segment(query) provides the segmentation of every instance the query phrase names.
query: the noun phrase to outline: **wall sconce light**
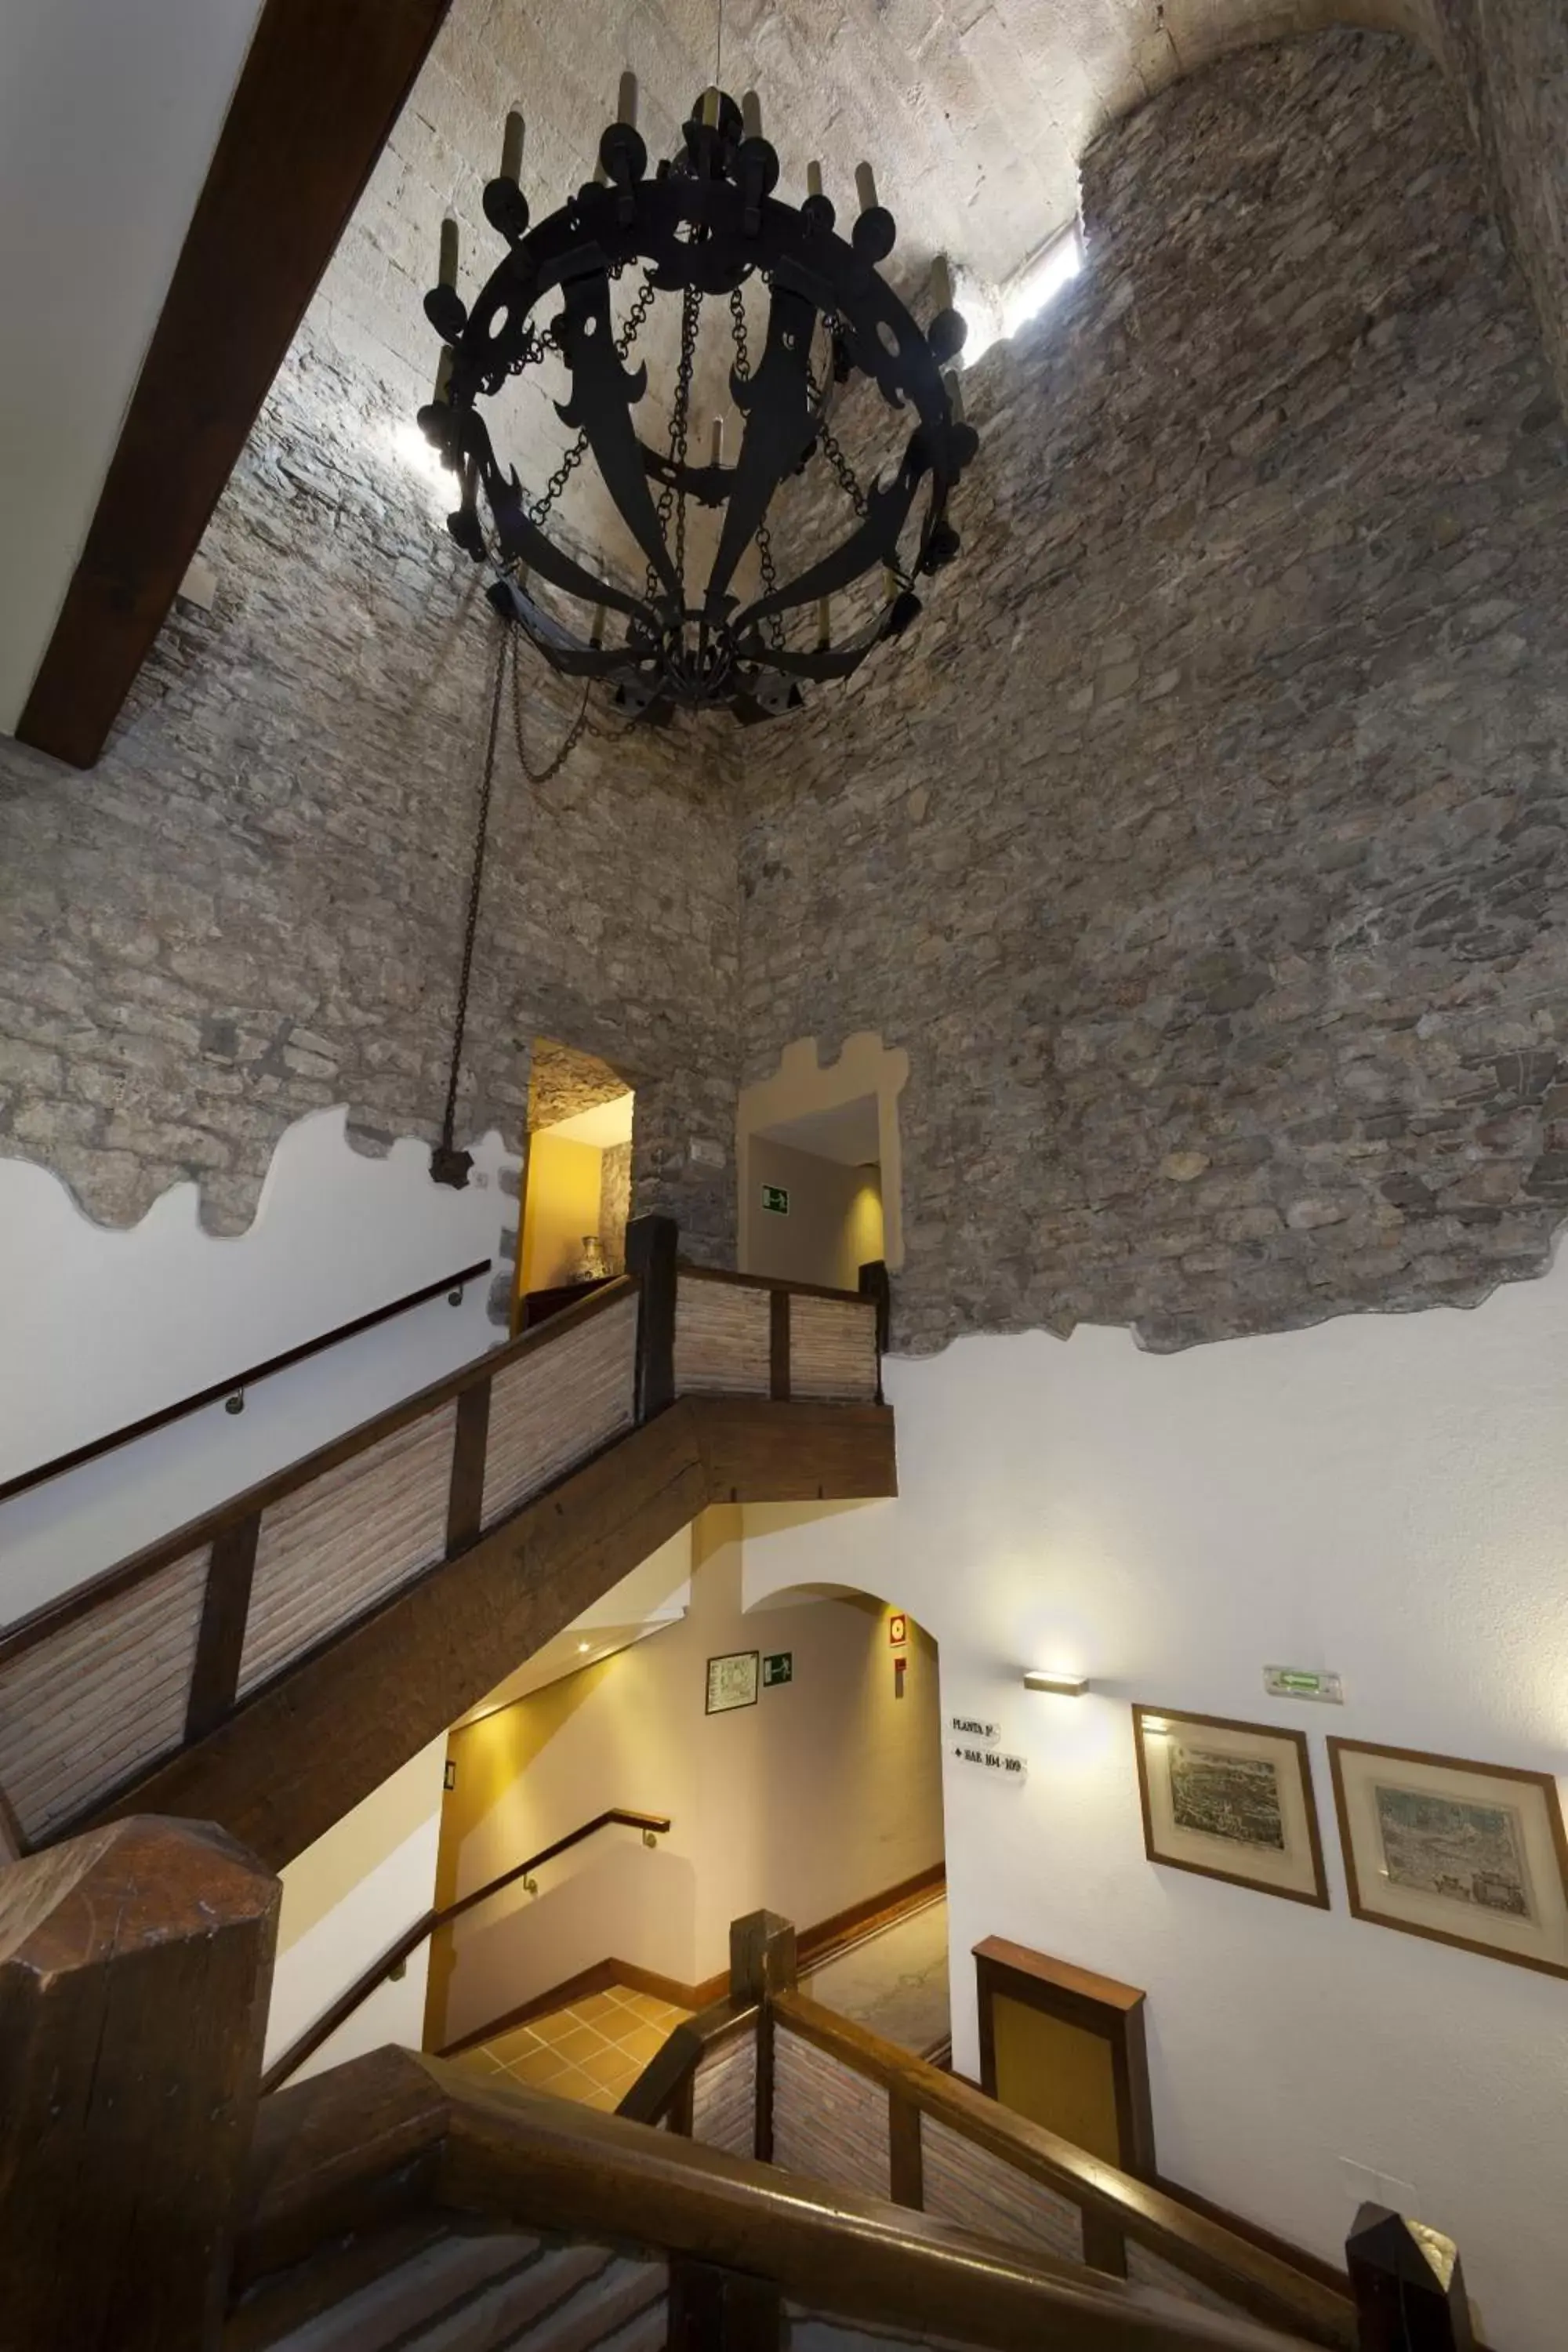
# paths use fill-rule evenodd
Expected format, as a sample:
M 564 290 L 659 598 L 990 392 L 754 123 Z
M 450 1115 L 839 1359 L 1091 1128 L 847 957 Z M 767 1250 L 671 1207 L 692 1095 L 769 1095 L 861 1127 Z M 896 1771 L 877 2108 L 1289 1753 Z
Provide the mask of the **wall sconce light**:
M 1026 1670 L 1024 1676 L 1025 1686 L 1027 1690 L 1079 1698 L 1089 1688 L 1089 1679 L 1083 1675 L 1043 1670 Z

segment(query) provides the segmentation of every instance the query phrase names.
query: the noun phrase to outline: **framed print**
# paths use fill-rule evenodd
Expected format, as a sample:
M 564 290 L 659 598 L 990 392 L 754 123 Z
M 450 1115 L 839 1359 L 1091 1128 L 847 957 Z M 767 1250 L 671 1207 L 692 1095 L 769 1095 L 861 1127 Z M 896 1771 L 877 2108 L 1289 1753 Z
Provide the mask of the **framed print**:
M 759 1692 L 759 1652 L 748 1652 L 709 1658 L 707 1668 L 706 1713 L 710 1715 L 756 1705 Z
M 1568 1977 L 1568 1846 L 1555 1778 L 1549 1772 L 1498 1766 L 1331 1737 L 1328 1742 L 1351 1906 L 1355 1917 L 1556 1975 Z
M 1151 1861 L 1325 1908 L 1329 1900 L 1305 1733 L 1142 1705 L 1132 1710 L 1146 1851 Z

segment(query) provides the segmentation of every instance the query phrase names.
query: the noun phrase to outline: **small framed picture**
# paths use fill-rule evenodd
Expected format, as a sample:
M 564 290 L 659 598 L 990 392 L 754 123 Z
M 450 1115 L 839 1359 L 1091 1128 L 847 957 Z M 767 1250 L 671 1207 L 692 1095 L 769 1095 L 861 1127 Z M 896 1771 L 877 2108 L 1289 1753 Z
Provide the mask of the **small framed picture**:
M 1568 1977 L 1568 1845 L 1556 1781 L 1550 1772 L 1481 1763 L 1334 1738 L 1328 1742 L 1351 1906 L 1355 1917 L 1556 1975 Z
M 1326 1909 L 1329 1900 L 1306 1738 L 1302 1732 L 1152 1706 L 1134 1706 L 1132 1715 L 1146 1850 L 1152 1861 Z
M 709 1658 L 707 1668 L 706 1713 L 711 1715 L 756 1705 L 759 1694 L 759 1652 L 748 1652 Z

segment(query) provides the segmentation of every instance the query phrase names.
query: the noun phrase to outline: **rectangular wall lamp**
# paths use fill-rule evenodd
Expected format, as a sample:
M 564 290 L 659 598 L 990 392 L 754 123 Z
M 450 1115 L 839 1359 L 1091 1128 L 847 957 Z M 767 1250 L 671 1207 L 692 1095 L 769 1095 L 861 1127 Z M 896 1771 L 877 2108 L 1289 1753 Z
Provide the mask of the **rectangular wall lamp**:
M 1024 1676 L 1025 1687 L 1028 1690 L 1074 1697 L 1082 1696 L 1089 1687 L 1087 1676 L 1041 1670 L 1026 1670 Z

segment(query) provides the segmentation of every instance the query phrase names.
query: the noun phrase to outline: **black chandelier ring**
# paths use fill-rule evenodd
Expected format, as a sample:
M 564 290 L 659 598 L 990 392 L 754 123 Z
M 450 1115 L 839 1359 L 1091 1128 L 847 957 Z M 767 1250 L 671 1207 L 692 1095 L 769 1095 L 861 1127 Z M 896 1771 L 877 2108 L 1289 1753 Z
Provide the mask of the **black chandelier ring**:
M 560 672 L 610 682 L 632 711 L 661 722 L 677 708 L 726 704 L 751 720 L 798 705 L 800 680 L 847 677 L 879 643 L 902 634 L 922 609 L 912 582 L 937 572 L 959 551 L 949 497 L 979 446 L 942 373 L 962 346 L 964 323 L 949 303 L 925 331 L 879 272 L 897 236 L 891 216 L 875 202 L 864 205 L 846 237 L 826 196 L 813 193 L 798 209 L 775 198 L 779 158 L 729 98 L 711 91 L 685 130 L 685 152 L 648 175 L 646 147 L 631 122 L 611 124 L 600 144 L 602 175 L 534 228 L 515 177 L 504 175 L 485 189 L 485 212 L 510 248 L 469 308 L 448 281 L 426 297 L 426 311 L 446 343 L 436 398 L 419 411 L 420 425 L 458 478 L 462 494 L 447 529 L 476 562 L 494 555 L 501 568 L 489 596 Z M 648 569 L 641 592 L 580 560 L 543 526 L 557 487 L 535 499 L 498 457 L 480 405 L 550 348 L 566 363 L 571 391 L 555 408 L 592 460 Z M 775 494 L 828 440 L 842 480 L 847 469 L 827 429 L 834 393 L 858 373 L 874 383 L 887 407 L 914 420 L 897 468 L 859 493 L 853 529 L 784 581 L 776 581 L 768 524 Z M 692 366 L 701 299 L 731 297 L 738 353 L 729 390 L 743 423 L 734 463 L 689 460 Z M 655 449 L 636 429 L 648 373 L 625 355 L 656 294 L 681 299 L 682 342 L 668 450 Z M 815 646 L 784 644 L 784 616 L 829 599 L 880 568 L 889 585 L 870 620 L 835 644 L 823 617 Z M 687 501 L 721 516 L 710 572 L 700 590 L 684 580 Z M 759 278 L 769 289 L 768 320 L 761 352 L 750 366 L 738 290 Z M 596 611 L 591 635 L 571 628 L 531 592 L 534 577 Z M 644 289 L 617 346 L 611 287 L 637 263 L 646 270 Z M 763 554 L 762 593 L 743 603 L 734 583 L 752 545 Z M 924 492 L 913 555 L 901 564 L 899 549 Z M 604 644 L 605 612 L 625 617 L 625 643 Z M 819 384 L 812 370 L 822 327 L 830 360 Z

